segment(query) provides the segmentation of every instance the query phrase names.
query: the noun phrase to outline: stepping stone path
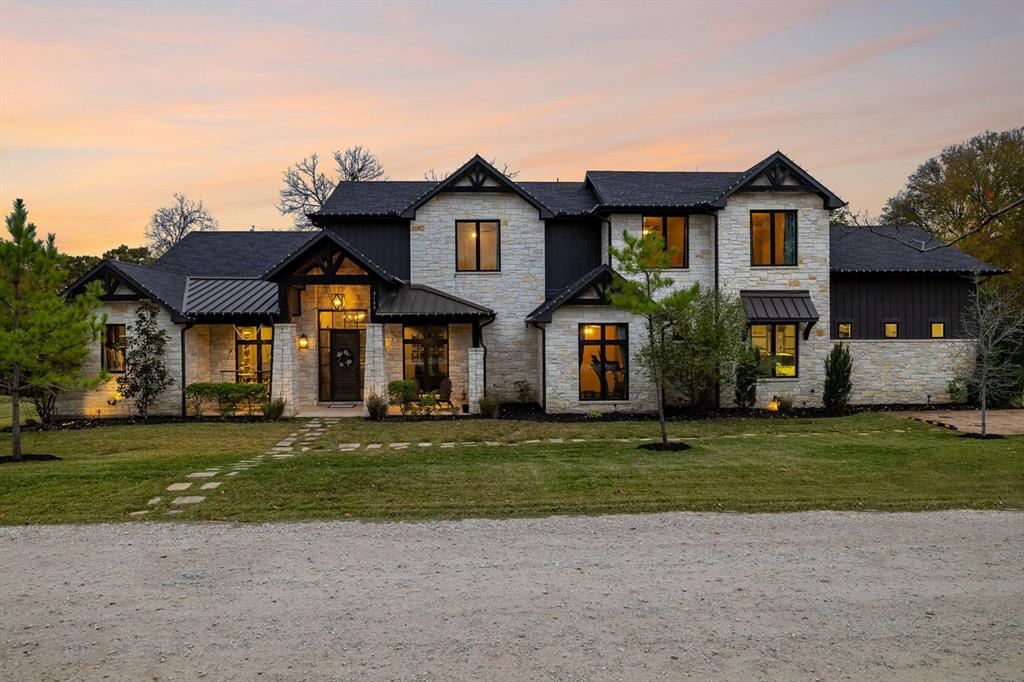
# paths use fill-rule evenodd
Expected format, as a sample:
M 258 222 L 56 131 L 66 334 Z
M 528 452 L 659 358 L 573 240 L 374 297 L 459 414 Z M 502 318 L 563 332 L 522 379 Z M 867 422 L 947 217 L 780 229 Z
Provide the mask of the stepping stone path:
M 220 488 L 228 479 L 255 468 L 266 461 L 291 459 L 296 456 L 296 449 L 302 452 L 307 452 L 313 449 L 314 442 L 325 434 L 325 425 L 337 424 L 338 419 L 327 419 L 322 421 L 314 418 L 308 421 L 296 431 L 279 441 L 266 452 L 237 462 L 230 466 L 231 470 L 223 474 L 224 480 L 203 482 L 198 489 L 205 491 L 211 491 Z M 162 508 L 165 499 L 159 495 L 149 499 L 146 504 L 154 509 L 141 509 L 128 512 L 131 517 L 141 517 L 155 510 L 162 510 L 165 515 L 175 515 L 184 512 L 179 508 Z M 210 467 L 204 470 L 191 472 L 185 475 L 185 479 L 211 479 L 222 475 L 223 467 Z M 172 498 L 168 504 L 178 506 L 202 504 L 207 497 L 199 495 L 184 495 Z M 192 480 L 169 484 L 165 490 L 172 492 L 182 492 L 190 489 L 194 485 Z M 358 449 L 360 443 L 352 444 L 352 450 Z

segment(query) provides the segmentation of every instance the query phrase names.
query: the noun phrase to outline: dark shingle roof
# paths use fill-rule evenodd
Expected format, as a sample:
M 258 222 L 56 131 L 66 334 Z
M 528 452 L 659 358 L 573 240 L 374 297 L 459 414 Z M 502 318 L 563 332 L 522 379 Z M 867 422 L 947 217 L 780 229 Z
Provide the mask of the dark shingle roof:
M 161 270 L 153 266 L 146 266 L 111 260 L 105 262 L 111 269 L 120 274 L 128 281 L 129 285 L 141 289 L 141 293 L 145 294 L 175 312 L 181 314 L 186 282 L 186 277 L 180 274 Z
M 721 196 L 745 174 L 738 172 L 678 172 L 656 171 L 588 171 L 587 177 L 594 187 L 602 204 L 610 208 L 649 207 L 692 207 L 710 204 Z
M 583 275 L 575 282 L 559 294 L 543 303 L 526 316 L 526 322 L 541 323 L 551 322 L 553 312 L 590 287 L 599 284 L 606 286 L 610 284 L 617 273 L 608 264 L 602 264 Z
M 386 291 L 382 296 L 377 312 L 377 316 L 386 318 L 423 316 L 424 317 L 446 317 L 483 318 L 493 316 L 494 312 L 489 308 L 424 285 L 413 284 Z
M 397 216 L 416 200 L 438 184 L 431 181 L 345 181 L 339 183 L 317 215 Z
M 953 246 L 933 248 L 944 244 L 916 225 L 881 225 L 867 228 L 844 226 L 833 227 L 830 232 L 830 271 L 836 273 L 920 272 L 943 273 L 976 273 L 980 275 L 992 275 L 1006 272 L 979 260 Z
M 260 279 L 240 278 L 204 278 L 188 277 L 184 299 L 183 312 L 189 316 L 242 314 L 247 315 L 269 315 L 278 313 L 278 285 Z
M 155 269 L 190 275 L 213 277 L 260 277 L 278 262 L 285 254 L 289 254 L 319 234 L 319 231 L 216 231 L 190 233 L 158 259 L 153 265 Z
M 546 206 L 556 215 L 582 215 L 590 212 L 598 205 L 598 199 L 586 184 L 582 182 L 547 182 L 525 181 L 518 183 L 524 190 Z

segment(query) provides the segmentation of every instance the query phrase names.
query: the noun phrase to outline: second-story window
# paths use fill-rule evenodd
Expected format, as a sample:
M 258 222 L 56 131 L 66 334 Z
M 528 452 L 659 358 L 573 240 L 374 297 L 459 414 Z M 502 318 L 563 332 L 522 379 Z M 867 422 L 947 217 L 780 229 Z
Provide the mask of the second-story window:
M 791 266 L 797 264 L 797 211 L 751 211 L 751 266 Z
M 495 272 L 500 270 L 500 224 L 496 219 L 486 221 L 456 221 L 456 246 L 457 272 Z
M 688 225 L 686 216 L 644 216 L 642 230 L 644 237 L 652 232 L 661 235 L 668 253 L 670 268 L 688 268 L 688 254 L 687 250 L 688 236 Z

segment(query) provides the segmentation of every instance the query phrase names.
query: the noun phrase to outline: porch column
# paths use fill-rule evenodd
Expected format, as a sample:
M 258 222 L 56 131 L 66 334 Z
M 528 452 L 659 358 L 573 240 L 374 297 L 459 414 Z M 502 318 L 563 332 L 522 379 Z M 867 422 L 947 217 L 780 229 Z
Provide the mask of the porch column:
M 482 347 L 472 347 L 467 350 L 468 356 L 468 390 L 467 392 L 470 414 L 479 414 L 480 410 L 479 404 L 484 395 L 485 388 L 484 383 L 484 357 L 485 349 Z
M 384 326 L 380 323 L 368 323 L 366 327 L 365 336 L 366 345 L 364 358 L 363 397 L 364 402 L 370 394 L 375 393 L 382 397 L 387 397 L 387 383 L 386 360 L 384 340 Z
M 296 341 L 296 324 L 274 324 L 273 334 L 272 370 L 271 383 L 272 398 L 285 400 L 285 415 L 294 416 L 298 411 L 298 392 L 297 388 L 298 376 Z

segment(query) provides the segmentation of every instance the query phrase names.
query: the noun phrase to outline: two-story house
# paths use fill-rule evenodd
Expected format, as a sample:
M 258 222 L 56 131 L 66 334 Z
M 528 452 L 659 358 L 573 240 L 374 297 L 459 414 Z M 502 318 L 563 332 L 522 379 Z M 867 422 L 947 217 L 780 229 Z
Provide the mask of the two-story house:
M 829 213 L 845 203 L 783 154 L 777 152 L 744 172 L 653 172 L 589 171 L 582 182 L 520 182 L 509 179 L 477 155 L 443 181 L 342 182 L 313 219 L 317 232 L 207 232 L 190 234 L 149 267 L 104 261 L 69 289 L 72 295 L 92 280 L 102 280 L 107 327 L 87 370 L 123 371 L 125 343 L 138 300 L 156 301 L 170 338 L 167 361 L 176 381 L 153 412 L 183 413 L 182 386 L 199 381 L 261 381 L 294 412 L 340 403 L 358 403 L 371 393 L 384 394 L 391 379 L 414 379 L 424 391 L 450 384 L 452 401 L 473 414 L 486 393 L 507 401 L 530 389 L 548 412 L 653 411 L 655 391 L 637 362 L 643 322 L 610 305 L 608 292 L 617 266 L 611 252 L 624 234 L 660 233 L 671 253 L 670 275 L 681 287 L 695 282 L 741 296 L 749 319 L 751 340 L 766 354 L 759 400 L 789 394 L 797 404 L 820 405 L 824 358 L 835 339 L 850 343 L 854 356 L 854 400 L 863 403 L 943 401 L 966 342 L 959 324 L 976 279 L 1000 272 L 953 248 L 921 252 L 886 234 L 918 235 L 914 227 L 829 228 Z M 112 381 L 96 389 L 66 397 L 62 412 L 92 416 L 128 413 Z

